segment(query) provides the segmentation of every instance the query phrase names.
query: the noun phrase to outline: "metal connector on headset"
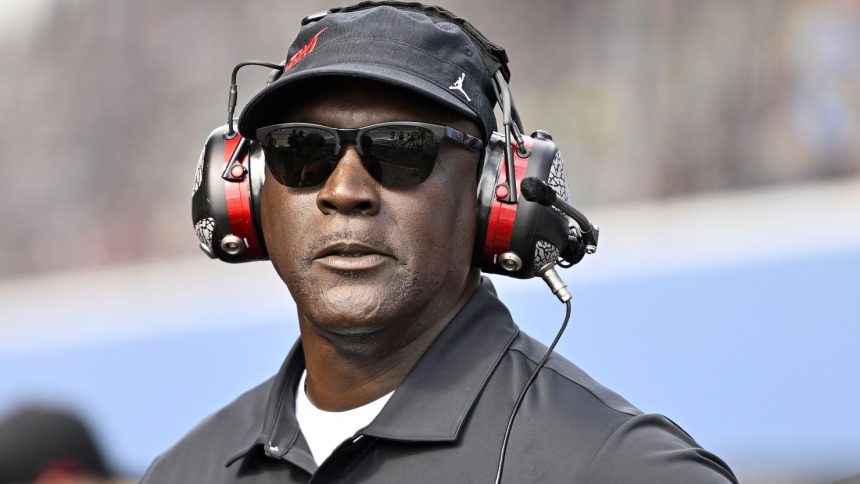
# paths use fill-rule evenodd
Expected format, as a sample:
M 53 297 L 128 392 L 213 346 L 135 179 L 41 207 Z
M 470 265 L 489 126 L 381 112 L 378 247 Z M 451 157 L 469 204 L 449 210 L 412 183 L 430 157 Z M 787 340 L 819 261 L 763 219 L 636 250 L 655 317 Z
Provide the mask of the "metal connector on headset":
M 597 249 L 598 240 L 599 236 L 599 228 L 597 225 L 593 225 L 590 231 L 586 233 L 583 233 L 583 239 L 586 245 L 586 254 L 594 254 Z
M 516 142 L 518 155 L 522 158 L 527 158 L 531 155 L 531 151 L 525 144 L 524 137 L 516 123 L 512 123 L 512 130 L 513 136 Z
M 554 295 L 556 295 L 562 303 L 565 303 L 572 299 L 572 295 L 554 267 L 556 262 L 549 262 L 537 270 L 537 274 L 547 283 Z

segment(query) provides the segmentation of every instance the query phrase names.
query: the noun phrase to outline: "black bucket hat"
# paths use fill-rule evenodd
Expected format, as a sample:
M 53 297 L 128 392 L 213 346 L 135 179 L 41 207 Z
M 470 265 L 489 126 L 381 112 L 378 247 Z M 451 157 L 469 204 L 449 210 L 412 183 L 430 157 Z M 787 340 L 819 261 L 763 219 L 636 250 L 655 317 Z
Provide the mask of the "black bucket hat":
M 438 7 L 427 7 L 413 3 L 406 3 L 393 7 L 394 2 L 364 3 L 319 15 L 319 19 L 305 23 L 289 49 L 284 72 L 279 79 L 258 92 L 245 106 L 239 118 L 238 129 L 243 137 L 254 139 L 258 128 L 262 127 L 282 96 L 301 95 L 289 91 L 296 81 L 325 76 L 356 77 L 379 81 L 412 91 L 439 103 L 475 121 L 481 127 L 484 140 L 497 128 L 493 110 L 497 97 L 487 65 L 487 46 L 497 49 L 504 56 L 501 64 L 491 62 L 490 69 L 501 68 L 508 77 L 505 51 L 491 44 L 467 22 Z M 481 42 L 482 50 L 478 49 L 463 27 Z M 436 11 L 446 15 L 431 15 Z

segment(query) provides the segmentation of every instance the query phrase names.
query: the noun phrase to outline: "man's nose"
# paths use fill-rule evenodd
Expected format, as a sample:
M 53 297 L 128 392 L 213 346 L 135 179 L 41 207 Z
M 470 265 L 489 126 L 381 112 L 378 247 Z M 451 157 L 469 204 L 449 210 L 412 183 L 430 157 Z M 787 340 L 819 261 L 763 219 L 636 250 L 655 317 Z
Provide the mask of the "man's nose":
M 361 159 L 353 145 L 345 147 L 339 161 L 334 170 L 325 182 L 318 193 L 317 200 L 317 205 L 324 214 L 332 214 L 336 213 L 374 215 L 378 213 L 380 208 L 379 189 L 379 184 L 366 170 Z

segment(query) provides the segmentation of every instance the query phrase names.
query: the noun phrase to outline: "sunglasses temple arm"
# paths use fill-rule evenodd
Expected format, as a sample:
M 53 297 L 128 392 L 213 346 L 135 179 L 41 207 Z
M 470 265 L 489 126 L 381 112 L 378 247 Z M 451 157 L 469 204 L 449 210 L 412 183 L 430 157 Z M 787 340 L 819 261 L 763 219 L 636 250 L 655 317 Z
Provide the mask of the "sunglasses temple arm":
M 481 151 L 485 146 L 482 140 L 462 131 L 446 126 L 444 132 L 443 137 L 449 139 L 459 145 L 472 151 Z

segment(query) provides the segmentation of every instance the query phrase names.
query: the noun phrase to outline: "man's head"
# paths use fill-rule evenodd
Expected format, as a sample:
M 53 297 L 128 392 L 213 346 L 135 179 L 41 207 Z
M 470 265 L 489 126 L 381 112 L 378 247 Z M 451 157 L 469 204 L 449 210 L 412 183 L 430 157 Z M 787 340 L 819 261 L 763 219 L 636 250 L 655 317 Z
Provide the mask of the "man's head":
M 478 271 L 470 266 L 476 230 L 476 177 L 480 152 L 446 139 L 437 139 L 439 150 L 428 178 L 415 186 L 392 186 L 377 174 L 371 174 L 353 142 L 345 142 L 332 161 L 333 169 L 321 183 L 299 188 L 278 181 L 269 169 L 262 194 L 261 220 L 266 246 L 273 264 L 295 298 L 304 323 L 328 339 L 341 338 L 354 341 L 371 338 L 407 341 L 431 321 L 441 320 L 475 287 Z M 284 123 L 309 123 L 338 129 L 359 128 L 390 121 L 422 122 L 447 127 L 486 141 L 496 126 L 493 111 L 495 92 L 481 54 L 468 35 L 455 24 L 412 11 L 381 6 L 368 9 L 336 13 L 304 26 L 290 48 L 284 75 L 249 101 L 239 120 L 239 129 L 244 137 L 257 138 L 259 128 Z M 316 182 L 319 172 L 308 172 Z
M 379 337 L 387 331 L 407 337 L 413 323 L 452 306 L 476 277 L 476 270 L 470 268 L 476 224 L 476 169 L 480 154 L 443 139 L 432 171 L 426 180 L 412 187 L 390 188 L 371 177 L 352 143 L 343 147 L 334 169 L 321 185 L 305 188 L 289 188 L 269 177 L 262 194 L 262 227 L 272 263 L 293 294 L 300 311 L 314 328 L 332 338 Z M 404 89 L 360 78 L 326 77 L 297 84 L 303 95 L 281 105 L 281 114 L 277 122 L 308 123 L 337 128 L 358 128 L 389 121 L 418 121 L 451 127 L 478 137 L 480 128 L 465 116 Z

